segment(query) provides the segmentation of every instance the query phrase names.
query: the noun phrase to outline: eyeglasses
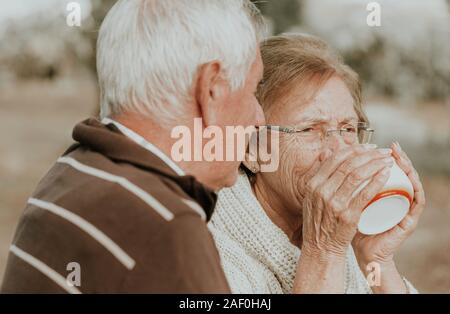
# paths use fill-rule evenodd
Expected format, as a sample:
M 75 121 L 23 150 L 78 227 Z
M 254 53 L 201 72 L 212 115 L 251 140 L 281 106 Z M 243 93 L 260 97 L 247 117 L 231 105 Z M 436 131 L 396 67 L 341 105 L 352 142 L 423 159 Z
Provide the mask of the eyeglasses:
M 353 123 L 348 123 L 337 129 L 327 129 L 325 125 L 319 124 L 304 127 L 268 125 L 265 126 L 266 128 L 280 132 L 290 134 L 297 134 L 306 144 L 315 145 L 322 145 L 331 134 L 339 134 L 346 144 L 365 144 L 369 143 L 374 132 L 374 131 L 367 122 L 357 122 Z

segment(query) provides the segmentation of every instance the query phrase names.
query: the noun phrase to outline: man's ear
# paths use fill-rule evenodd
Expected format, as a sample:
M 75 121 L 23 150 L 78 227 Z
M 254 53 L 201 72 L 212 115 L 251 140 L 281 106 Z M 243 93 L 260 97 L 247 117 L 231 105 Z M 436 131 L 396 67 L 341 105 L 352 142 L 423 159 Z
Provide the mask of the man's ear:
M 229 85 L 223 76 L 223 69 L 221 63 L 218 61 L 212 61 L 201 66 L 198 71 L 195 92 L 195 99 L 205 127 L 212 125 L 218 125 L 217 121 L 221 114 L 222 106 L 226 104 L 225 100 L 228 96 L 229 92 Z

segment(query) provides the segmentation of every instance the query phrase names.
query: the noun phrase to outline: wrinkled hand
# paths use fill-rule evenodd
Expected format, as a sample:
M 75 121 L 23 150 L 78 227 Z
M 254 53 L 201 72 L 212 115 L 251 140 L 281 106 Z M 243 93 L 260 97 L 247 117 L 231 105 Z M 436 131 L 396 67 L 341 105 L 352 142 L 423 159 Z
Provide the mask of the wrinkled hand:
M 301 195 L 300 201 L 303 205 L 303 235 L 302 254 L 327 254 L 344 256 L 356 233 L 357 227 L 362 210 L 375 195 L 379 192 L 386 182 L 393 162 L 391 155 L 391 150 L 376 150 L 369 146 L 355 145 L 344 149 L 331 156 L 331 152 L 328 151 L 322 154 L 306 175 L 301 177 L 297 186 Z M 353 195 L 360 185 L 372 177 L 369 184 L 357 194 Z
M 393 263 L 394 253 L 400 246 L 413 232 L 416 228 L 420 217 L 425 207 L 425 197 L 423 188 L 418 175 L 410 160 L 400 147 L 398 143 L 392 144 L 393 155 L 401 169 L 407 174 L 414 188 L 414 199 L 408 214 L 397 226 L 381 234 L 375 235 L 365 235 L 358 232 L 355 236 L 352 243 L 360 267 L 364 267 L 371 262 L 376 262 L 382 264 L 386 264 Z

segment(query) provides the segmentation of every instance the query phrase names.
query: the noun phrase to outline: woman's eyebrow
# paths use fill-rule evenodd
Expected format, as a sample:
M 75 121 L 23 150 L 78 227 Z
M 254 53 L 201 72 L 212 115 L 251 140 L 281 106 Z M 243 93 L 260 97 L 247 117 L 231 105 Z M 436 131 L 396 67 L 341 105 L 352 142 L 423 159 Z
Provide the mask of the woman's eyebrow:
M 331 120 L 320 118 L 312 117 L 308 117 L 298 121 L 298 124 L 304 124 L 308 123 L 319 124 L 323 124 L 331 122 L 329 121 Z M 345 123 L 354 122 L 358 121 L 358 118 L 349 116 L 339 121 L 341 122 L 338 123 Z
M 298 121 L 298 122 L 303 124 L 304 123 L 310 123 L 319 124 L 326 123 L 330 122 L 330 120 L 323 118 L 318 117 L 314 117 L 310 116 L 312 117 L 306 117 L 299 120 Z
M 348 117 L 344 119 L 343 118 L 342 123 L 357 122 L 359 119 L 356 117 Z

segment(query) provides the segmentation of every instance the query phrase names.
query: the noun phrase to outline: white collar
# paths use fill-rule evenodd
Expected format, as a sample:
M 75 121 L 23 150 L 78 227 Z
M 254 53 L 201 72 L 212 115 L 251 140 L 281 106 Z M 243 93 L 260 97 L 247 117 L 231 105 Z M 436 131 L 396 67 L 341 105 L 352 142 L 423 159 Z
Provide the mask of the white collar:
M 184 176 L 185 172 L 171 159 L 158 148 L 154 145 L 149 142 L 141 136 L 135 132 L 128 128 L 122 124 L 110 118 L 105 117 L 100 121 L 104 124 L 112 124 L 116 126 L 122 133 L 135 142 L 139 145 L 151 152 L 157 156 L 163 161 L 173 170 L 180 176 Z

